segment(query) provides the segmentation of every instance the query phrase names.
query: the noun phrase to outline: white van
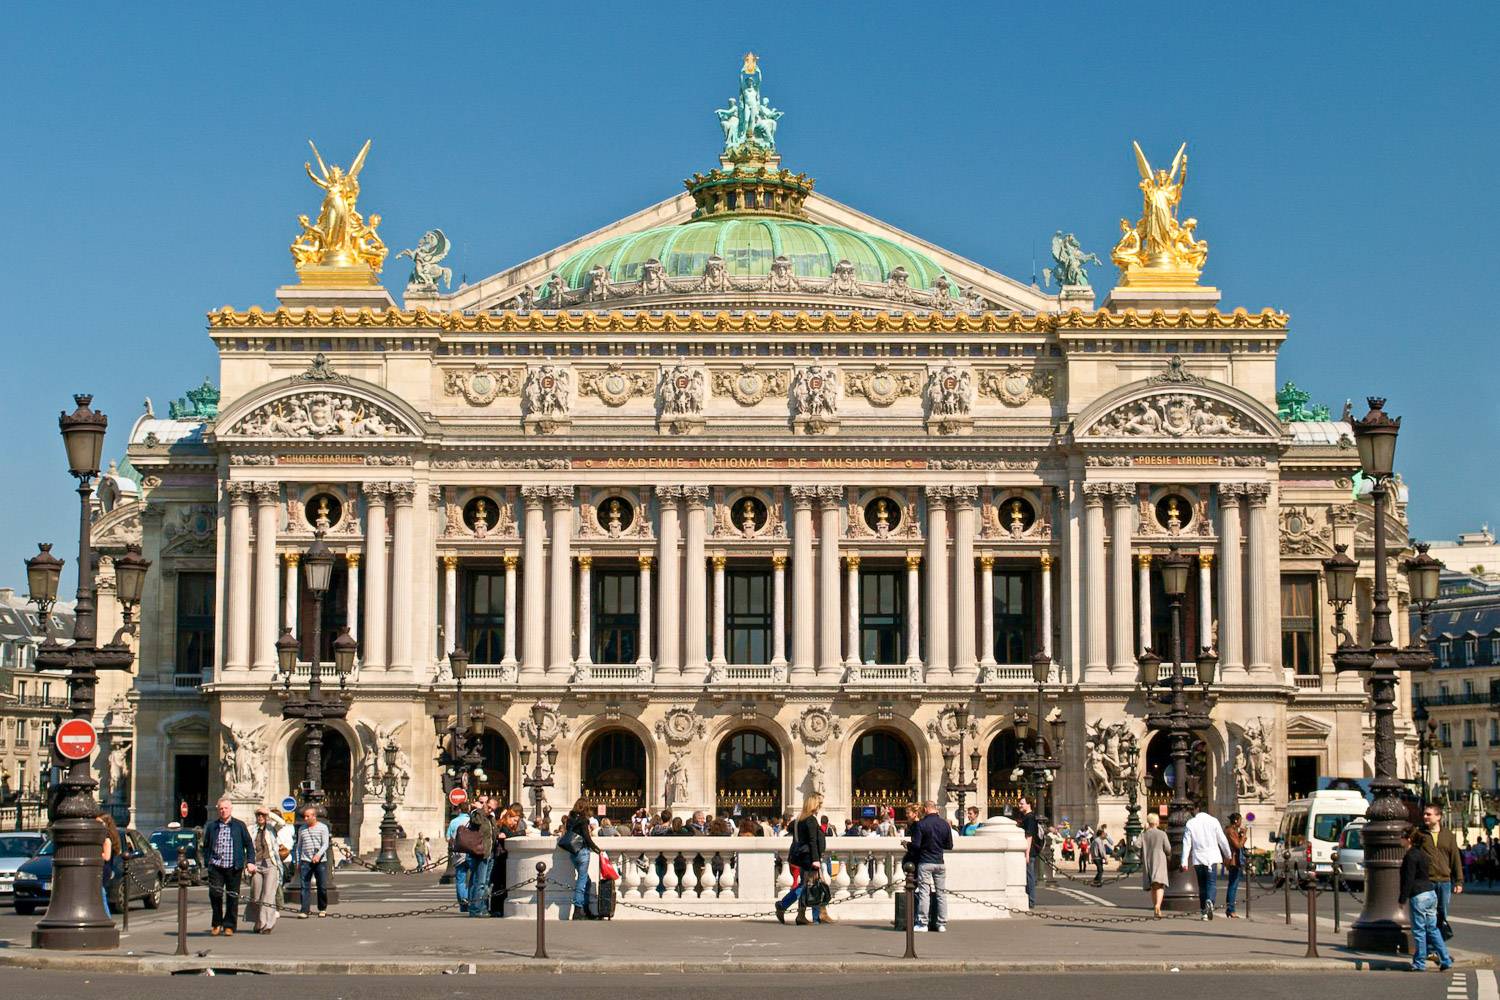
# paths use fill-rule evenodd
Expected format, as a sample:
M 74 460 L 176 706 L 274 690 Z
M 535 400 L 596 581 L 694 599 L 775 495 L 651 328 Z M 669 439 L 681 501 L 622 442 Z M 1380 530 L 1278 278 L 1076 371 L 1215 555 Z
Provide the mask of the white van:
M 1340 833 L 1351 820 L 1365 816 L 1368 804 L 1363 794 L 1355 790 L 1321 790 L 1313 793 L 1310 797 L 1290 802 L 1284 811 L 1276 839 L 1278 846 L 1288 852 L 1295 876 L 1299 882 L 1310 873 L 1324 879 L 1330 878 L 1332 873 L 1332 851 L 1336 849 Z

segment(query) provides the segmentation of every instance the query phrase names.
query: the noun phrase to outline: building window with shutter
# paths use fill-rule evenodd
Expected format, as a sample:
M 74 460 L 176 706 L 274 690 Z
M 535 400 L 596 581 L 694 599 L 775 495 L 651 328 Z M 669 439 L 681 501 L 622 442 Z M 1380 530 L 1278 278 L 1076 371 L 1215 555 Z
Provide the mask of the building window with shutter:
M 1282 666 L 1291 667 L 1298 676 L 1320 673 L 1316 647 L 1317 630 L 1316 577 L 1311 575 L 1283 575 L 1281 580 L 1282 644 Z
M 212 572 L 178 572 L 176 588 L 176 647 L 175 674 L 179 676 L 201 676 L 212 672 L 215 623 L 214 616 L 215 578 Z

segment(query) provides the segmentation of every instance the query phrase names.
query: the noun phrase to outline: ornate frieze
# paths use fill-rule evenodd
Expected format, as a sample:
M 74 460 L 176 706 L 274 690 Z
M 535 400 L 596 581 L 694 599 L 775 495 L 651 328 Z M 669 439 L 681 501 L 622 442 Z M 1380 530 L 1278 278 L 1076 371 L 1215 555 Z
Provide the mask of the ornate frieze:
M 619 407 L 636 397 L 649 397 L 653 390 L 653 377 L 651 371 L 639 369 L 629 369 L 619 363 L 612 363 L 605 368 L 582 372 L 579 381 L 579 394 L 585 396 L 594 395 L 608 406 Z
M 678 434 L 698 432 L 704 427 L 703 409 L 706 400 L 707 384 L 706 372 L 700 367 L 678 364 L 663 369 L 657 393 L 661 428 Z
M 838 426 L 838 407 L 840 400 L 840 380 L 837 368 L 823 364 L 814 364 L 797 369 L 790 390 L 794 426 L 809 434 L 833 432 Z
M 318 439 L 349 438 L 390 438 L 420 435 L 420 430 L 409 426 L 388 408 L 357 396 L 317 391 L 303 391 L 284 396 L 259 406 L 226 431 L 224 436 Z
M 1245 425 L 1255 423 L 1227 404 L 1196 395 L 1176 393 L 1160 393 L 1119 406 L 1097 421 L 1088 431 L 1088 436 L 1121 436 L 1170 438 L 1251 436 L 1259 432 Z
M 828 709 L 816 706 L 810 706 L 802 711 L 801 716 L 791 724 L 791 734 L 809 748 L 822 747 L 828 740 L 839 738 L 842 734 L 842 726 L 834 718 Z
M 486 406 L 501 396 L 520 396 L 522 389 L 523 368 L 494 368 L 486 363 L 476 363 L 470 370 L 446 370 L 443 374 L 443 386 L 445 394 L 452 396 L 461 396 L 472 406 Z
M 969 369 L 947 363 L 930 373 L 925 390 L 928 426 L 930 430 L 942 434 L 962 433 L 972 428 L 971 412 L 973 403 L 972 374 Z
M 483 458 L 464 458 L 462 459 L 437 459 L 432 462 L 432 468 L 442 470 L 528 470 L 545 471 L 566 470 L 572 468 L 572 460 L 564 458 L 543 459 L 539 458 L 515 459 Z
M 1279 522 L 1280 550 L 1283 555 L 1333 556 L 1333 534 L 1331 525 L 1326 523 L 1320 524 L 1314 510 L 1307 506 L 1282 506 L 1279 512 Z
M 789 391 L 791 370 L 787 368 L 764 368 L 744 362 L 736 370 L 715 370 L 712 376 L 712 390 L 717 395 L 727 395 L 743 406 L 752 406 L 758 404 L 770 396 L 784 397 Z
M 550 363 L 545 363 L 528 369 L 522 392 L 524 424 L 539 433 L 549 433 L 566 428 L 570 420 L 573 374 L 568 368 Z
M 1011 407 L 1021 407 L 1036 397 L 1052 398 L 1056 390 L 1056 375 L 1051 373 L 1043 373 L 1037 369 L 1030 369 L 1012 365 L 1000 370 L 982 371 L 978 377 L 978 390 L 980 395 L 996 398 L 1005 405 Z
M 920 372 L 914 369 L 894 369 L 883 362 L 866 371 L 854 371 L 849 373 L 845 381 L 845 389 L 850 395 L 864 396 L 874 407 L 889 407 L 902 397 L 916 397 L 920 395 Z

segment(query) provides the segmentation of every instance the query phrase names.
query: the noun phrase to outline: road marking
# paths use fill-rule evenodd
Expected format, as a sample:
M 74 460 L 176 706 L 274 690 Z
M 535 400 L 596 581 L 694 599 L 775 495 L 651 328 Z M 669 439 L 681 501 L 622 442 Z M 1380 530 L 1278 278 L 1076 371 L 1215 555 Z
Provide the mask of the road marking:
M 1496 974 L 1495 970 L 1476 970 L 1477 985 L 1476 1000 L 1500 1000 L 1500 984 L 1497 984 Z
M 1493 918 L 1486 920 L 1454 916 L 1450 915 L 1448 918 L 1450 922 L 1490 928 L 1500 927 L 1500 918 Z
M 1052 890 L 1061 894 L 1080 901 L 1117 909 L 1118 904 L 1096 895 L 1075 889 L 1059 886 Z
M 1469 995 L 1467 974 L 1463 972 L 1454 972 L 1448 985 L 1447 996 L 1450 1000 L 1457 1000 L 1461 998 L 1468 1000 Z

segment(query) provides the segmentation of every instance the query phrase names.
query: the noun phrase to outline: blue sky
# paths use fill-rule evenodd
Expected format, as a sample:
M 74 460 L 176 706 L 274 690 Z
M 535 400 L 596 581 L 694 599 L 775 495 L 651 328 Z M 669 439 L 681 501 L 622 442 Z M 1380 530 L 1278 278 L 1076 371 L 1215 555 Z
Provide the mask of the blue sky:
M 1286 309 L 1293 319 L 1280 370 L 1337 410 L 1345 398 L 1381 392 L 1405 420 L 1398 461 L 1412 488 L 1411 520 L 1418 536 L 1449 537 L 1486 519 L 1500 528 L 1500 387 L 1495 300 L 1500 9 L 1493 4 L 880 4 L 475 4 L 16 4 L 8 6 L 0 50 L 7 118 L 0 186 L 8 232 L 0 281 L 8 316 L 0 401 L 10 486 L 0 493 L 0 582 L 23 583 L 21 560 L 46 539 L 71 558 L 76 522 L 54 417 L 76 391 L 91 390 L 112 421 L 108 450 L 116 455 L 145 395 L 159 408 L 217 369 L 203 314 L 218 305 L 274 305 L 274 289 L 292 277 L 287 245 L 318 198 L 301 170 L 311 135 L 329 160 L 344 162 L 371 136 L 360 208 L 380 213 L 393 250 L 440 225 L 455 243 L 449 265 L 476 280 L 680 190 L 680 179 L 713 163 L 720 134 L 711 112 L 733 93 L 742 52 L 761 54 L 767 97 L 787 112 L 777 138 L 787 165 L 814 175 L 824 193 L 1024 281 L 1054 229 L 1071 230 L 1105 259 L 1120 217 L 1138 211 L 1131 138 L 1164 161 L 1185 138 L 1193 163 L 1185 207 L 1212 248 L 1204 281 L 1224 290 L 1224 305 Z M 392 289 L 404 281 L 403 261 L 386 269 Z M 1102 296 L 1114 269 L 1093 269 Z

